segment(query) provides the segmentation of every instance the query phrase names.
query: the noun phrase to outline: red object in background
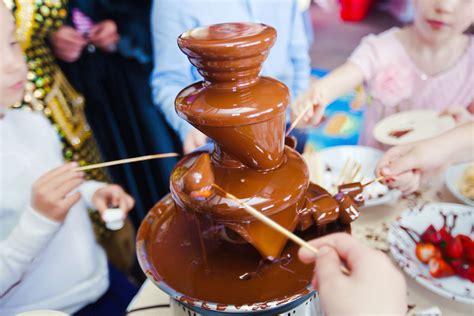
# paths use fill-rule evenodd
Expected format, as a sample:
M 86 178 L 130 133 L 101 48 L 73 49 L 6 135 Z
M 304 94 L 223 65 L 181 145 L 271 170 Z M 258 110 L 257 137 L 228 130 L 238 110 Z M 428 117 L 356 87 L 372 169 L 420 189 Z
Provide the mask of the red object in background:
M 350 21 L 354 22 L 363 20 L 367 14 L 370 7 L 373 1 L 374 0 L 341 0 L 341 5 L 340 16 L 342 20 L 346 21 Z

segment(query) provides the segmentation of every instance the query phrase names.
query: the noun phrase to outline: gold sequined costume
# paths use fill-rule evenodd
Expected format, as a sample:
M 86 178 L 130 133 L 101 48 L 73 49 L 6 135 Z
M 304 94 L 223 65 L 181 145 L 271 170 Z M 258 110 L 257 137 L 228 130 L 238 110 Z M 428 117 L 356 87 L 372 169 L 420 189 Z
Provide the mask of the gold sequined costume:
M 17 26 L 17 34 L 21 43 L 27 59 L 28 70 L 26 89 L 23 101 L 13 107 L 36 111 L 42 111 L 51 122 L 58 134 L 63 144 L 63 153 L 66 161 L 72 160 L 77 161 L 82 165 L 100 162 L 99 151 L 84 114 L 84 99 L 69 83 L 56 63 L 53 55 L 46 41 L 49 35 L 61 26 L 67 15 L 66 4 L 68 0 L 3 0 L 14 13 Z M 94 179 L 105 181 L 108 177 L 103 169 L 91 170 L 89 176 Z

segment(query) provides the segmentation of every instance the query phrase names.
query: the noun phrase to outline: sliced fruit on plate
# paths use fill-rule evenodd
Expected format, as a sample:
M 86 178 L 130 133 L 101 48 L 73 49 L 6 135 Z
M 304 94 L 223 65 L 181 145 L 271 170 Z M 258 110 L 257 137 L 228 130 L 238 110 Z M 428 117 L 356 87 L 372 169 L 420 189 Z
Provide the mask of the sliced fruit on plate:
M 436 278 L 448 277 L 454 275 L 454 271 L 453 269 L 446 261 L 439 257 L 435 258 L 430 259 L 429 264 L 429 271 L 431 275 L 432 276 Z
M 442 256 L 438 248 L 432 244 L 430 243 L 418 243 L 416 246 L 416 255 L 419 260 L 424 263 L 427 263 L 433 258 Z

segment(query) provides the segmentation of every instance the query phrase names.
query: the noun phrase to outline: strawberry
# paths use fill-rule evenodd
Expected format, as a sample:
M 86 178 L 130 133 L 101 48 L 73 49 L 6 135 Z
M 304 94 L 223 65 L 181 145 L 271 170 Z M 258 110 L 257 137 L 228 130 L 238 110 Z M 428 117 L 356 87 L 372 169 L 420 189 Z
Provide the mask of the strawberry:
M 445 261 L 442 258 L 439 257 L 430 259 L 429 264 L 429 271 L 432 276 L 436 278 L 440 278 L 447 277 L 454 275 L 454 271 L 452 267 Z
M 474 241 L 471 241 L 469 244 L 465 243 L 464 246 L 464 257 L 472 264 L 474 264 Z
M 463 246 L 460 238 L 457 237 L 447 242 L 446 251 L 447 256 L 453 259 L 458 259 L 462 257 L 463 255 Z
M 456 260 L 451 261 L 451 266 L 453 269 L 456 275 L 457 275 L 462 278 L 467 279 L 469 278 L 468 269 L 469 271 L 469 264 L 465 263 L 462 261 L 458 259 Z
M 472 264 L 469 264 L 469 267 L 467 272 L 468 276 L 468 279 L 472 282 L 474 283 L 474 264 L 470 263 Z
M 440 252 L 438 248 L 432 244 L 430 243 L 418 243 L 416 246 L 416 253 L 415 253 L 418 259 L 423 263 L 428 263 L 431 258 L 440 256 Z
M 432 244 L 436 245 L 440 243 L 442 239 L 440 233 L 435 229 L 433 225 L 430 225 L 422 234 L 420 237 L 421 240 L 425 242 L 434 243 Z
M 446 226 L 444 226 L 437 232 L 439 233 L 441 237 L 441 241 L 448 243 L 453 239 L 452 235 L 451 235 Z
M 460 239 L 463 246 L 464 247 L 474 241 L 472 241 L 472 240 L 469 236 L 461 234 L 460 234 L 455 237 Z

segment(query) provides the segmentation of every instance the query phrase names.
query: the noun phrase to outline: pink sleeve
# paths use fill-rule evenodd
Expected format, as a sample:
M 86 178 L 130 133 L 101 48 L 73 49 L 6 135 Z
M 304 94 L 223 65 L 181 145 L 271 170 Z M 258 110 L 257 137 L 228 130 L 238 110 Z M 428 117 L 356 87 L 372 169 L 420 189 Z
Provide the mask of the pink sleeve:
M 369 35 L 364 37 L 348 59 L 348 61 L 354 64 L 360 68 L 363 73 L 365 81 L 369 81 L 375 73 L 377 66 L 378 62 L 377 45 L 378 37 L 374 35 Z

